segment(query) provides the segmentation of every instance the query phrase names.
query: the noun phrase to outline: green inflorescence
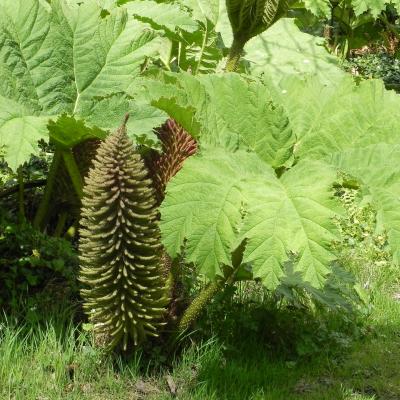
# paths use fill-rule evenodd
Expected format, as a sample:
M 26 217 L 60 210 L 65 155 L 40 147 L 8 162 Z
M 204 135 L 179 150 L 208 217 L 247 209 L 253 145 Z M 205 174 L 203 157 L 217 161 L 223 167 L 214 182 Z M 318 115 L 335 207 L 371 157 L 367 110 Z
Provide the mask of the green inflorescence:
M 193 301 L 187 309 L 179 323 L 178 330 L 180 332 L 187 330 L 198 318 L 206 306 L 216 294 L 223 286 L 223 281 L 214 281 L 208 284 Z
M 148 166 L 156 191 L 156 196 L 161 204 L 165 194 L 165 189 L 168 183 L 179 171 L 182 167 L 186 159 L 196 153 L 197 149 L 197 143 L 193 137 L 173 119 L 168 119 L 156 132 L 159 139 L 162 145 L 162 153 L 155 152 L 151 153 L 148 162 Z
M 158 214 L 155 197 L 148 174 L 140 155 L 135 153 L 133 145 L 126 133 L 125 123 L 106 139 L 99 147 L 93 166 L 85 181 L 81 215 L 80 243 L 79 247 L 81 267 L 80 280 L 88 287 L 80 292 L 85 301 L 84 308 L 93 324 L 95 333 L 107 337 L 106 344 L 110 350 L 122 341 L 122 346 L 125 351 L 131 339 L 135 348 L 148 336 L 156 336 L 161 326 L 165 307 L 168 301 L 165 281 L 160 264 L 162 249 L 158 224 Z

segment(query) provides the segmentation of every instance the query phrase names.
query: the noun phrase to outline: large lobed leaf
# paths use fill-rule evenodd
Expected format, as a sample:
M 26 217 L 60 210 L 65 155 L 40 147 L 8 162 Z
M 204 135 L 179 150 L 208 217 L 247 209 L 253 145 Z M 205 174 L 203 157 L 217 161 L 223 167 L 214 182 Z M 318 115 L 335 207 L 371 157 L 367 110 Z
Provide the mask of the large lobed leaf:
M 324 46 L 324 39 L 300 31 L 296 24 L 294 19 L 282 18 L 265 32 L 252 39 L 246 44 L 245 49 L 246 53 L 244 57 L 249 63 L 249 70 L 252 75 L 261 76 L 265 74 L 270 79 L 277 83 L 283 78 L 292 75 L 308 75 L 313 74 L 317 76 L 322 83 L 331 85 L 346 75 L 340 67 L 338 58 L 330 54 Z
M 141 66 L 145 59 L 157 55 L 161 46 L 160 37 L 147 25 L 129 18 L 125 9 L 112 7 L 107 16 L 102 15 L 103 8 L 95 0 L 86 0 L 79 5 L 75 2 L 64 0 L 54 0 L 49 5 L 46 1 L 28 0 L 3 0 L 0 5 L 0 68 L 2 79 L 0 86 L 0 146 L 6 146 L 5 158 L 11 168 L 16 168 L 37 151 L 37 140 L 47 138 L 47 122 L 63 113 L 85 116 L 93 103 L 112 96 L 122 96 L 126 87 L 132 84 L 141 71 Z M 114 114 L 115 121 L 108 120 L 106 126 L 102 118 L 92 120 L 91 124 L 103 129 L 115 125 L 121 120 L 123 113 Z M 158 115 L 158 123 L 165 119 L 164 113 L 151 109 L 151 115 Z M 129 103 L 125 102 L 124 112 L 129 111 Z
M 230 265 L 231 261 L 230 253 L 232 252 L 242 215 L 241 207 L 244 202 L 244 182 L 247 178 L 263 172 L 263 165 L 256 157 L 241 152 L 234 155 L 216 150 L 203 157 L 192 157 L 185 163 L 182 173 L 178 173 L 178 177 L 172 179 L 172 183 L 168 187 L 167 198 L 161 209 L 162 214 L 161 227 L 165 245 L 170 255 L 177 256 L 186 240 L 185 254 L 188 260 L 198 265 L 201 272 L 212 278 L 221 273 L 221 264 Z M 244 164 L 248 164 L 250 168 L 244 168 Z
M 273 85 L 265 75 L 266 86 L 257 80 L 235 74 L 210 75 L 198 77 L 184 74 L 166 74 L 163 82 L 146 82 L 147 100 L 179 121 L 193 135 L 205 143 L 219 144 L 227 148 L 234 149 L 243 146 L 253 150 L 263 159 L 275 167 L 285 164 L 291 157 L 293 146 L 295 155 L 299 158 L 321 158 L 328 154 L 357 146 L 366 146 L 378 142 L 399 143 L 399 135 L 392 134 L 400 129 L 396 112 L 400 106 L 400 96 L 394 92 L 386 90 L 382 82 L 375 80 L 364 81 L 357 86 L 350 76 L 344 76 L 334 84 L 326 85 L 316 76 L 299 77 L 291 76 Z
M 208 1 L 200 0 L 180 0 L 168 2 L 159 2 L 152 0 L 128 0 L 123 2 L 129 13 L 137 19 L 148 23 L 163 35 L 164 44 L 160 58 L 168 69 L 190 71 L 195 74 L 214 72 L 220 67 L 223 57 L 223 45 L 219 33 L 215 30 L 215 26 L 219 19 L 219 0 Z
M 162 206 L 162 229 L 165 247 L 174 257 L 184 246 L 187 259 L 199 267 L 200 271 L 212 278 L 223 273 L 222 265 L 232 266 L 231 253 L 242 243 L 246 243 L 243 262 L 250 265 L 254 276 L 260 278 L 268 288 L 276 288 L 284 278 L 283 265 L 289 260 L 296 260 L 296 269 L 305 281 L 322 288 L 335 256 L 330 247 L 337 234 L 332 218 L 340 212 L 331 192 L 338 171 L 343 171 L 356 177 L 366 191 L 370 192 L 389 237 L 396 261 L 399 261 L 400 225 L 399 203 L 400 194 L 398 160 L 399 135 L 394 134 L 400 127 L 396 112 L 399 108 L 400 97 L 393 92 L 386 91 L 380 81 L 365 81 L 357 86 L 349 76 L 333 85 L 325 85 L 316 77 L 301 79 L 294 77 L 281 81 L 278 85 L 265 85 L 258 81 L 246 79 L 237 74 L 211 75 L 202 77 L 169 74 L 150 91 L 154 103 L 176 118 L 190 115 L 188 130 L 196 135 L 203 153 L 189 160 L 168 187 L 165 201 Z M 294 166 L 291 156 L 293 151 L 296 162 Z M 278 170 L 279 179 L 271 167 Z
M 203 145 L 220 146 L 232 150 L 244 148 L 254 151 L 259 157 L 275 168 L 283 165 L 291 158 L 295 138 L 284 109 L 273 103 L 271 94 L 267 87 L 260 82 L 249 80 L 234 73 L 220 75 L 212 74 L 196 77 L 186 74 L 165 74 L 164 83 L 150 81 L 145 84 L 148 101 L 165 111 L 185 127 L 188 132 L 200 140 Z
M 395 93 L 384 88 L 383 82 L 376 80 L 363 81 L 357 86 L 350 76 L 336 82 L 335 86 L 322 84 L 318 78 L 310 77 L 303 79 L 293 77 L 282 81 L 275 93 L 275 100 L 283 105 L 297 138 L 295 149 L 295 155 L 300 158 L 320 158 L 333 153 L 359 146 L 363 147 L 382 142 L 395 144 L 400 143 L 400 124 L 397 116 L 400 105 L 400 96 Z
M 336 175 L 334 170 L 323 163 L 299 164 L 278 180 L 272 168 L 253 153 L 240 151 L 232 153 L 209 149 L 206 155 L 191 157 L 168 187 L 166 198 L 161 207 L 161 227 L 164 244 L 170 255 L 176 256 L 185 244 L 186 259 L 198 266 L 199 270 L 211 279 L 222 274 L 221 265 L 232 266 L 231 254 L 242 241 L 246 241 L 243 262 L 251 264 L 254 276 L 260 278 L 268 288 L 275 288 L 284 274 L 282 268 L 290 253 L 297 255 L 297 269 L 306 281 L 317 287 L 322 286 L 334 256 L 330 249 L 330 243 L 335 237 L 335 228 L 331 218 L 338 212 L 330 191 Z
M 157 3 L 156 1 L 148 0 L 140 0 L 138 1 L 130 1 L 126 3 L 126 5 L 128 12 L 134 15 L 160 27 L 162 27 L 174 32 L 178 28 L 189 32 L 193 32 L 198 28 L 198 24 L 191 18 L 190 14 L 177 4 L 171 3 Z
M 296 270 L 302 273 L 304 280 L 317 287 L 322 287 L 331 262 L 336 258 L 330 248 L 332 242 L 336 237 L 336 230 L 333 220 L 339 209 L 331 194 L 332 184 L 337 176 L 335 170 L 323 163 L 315 162 L 305 162 L 297 165 L 282 176 L 279 181 L 275 176 L 269 182 L 264 179 L 253 182 L 246 188 L 249 199 L 248 213 L 244 220 L 240 240 L 247 239 L 247 244 L 244 254 L 243 262 L 252 262 L 254 266 L 254 276 L 261 278 L 268 288 L 274 288 L 279 285 L 279 280 L 283 275 L 282 265 L 288 258 L 288 253 L 294 253 L 297 259 Z

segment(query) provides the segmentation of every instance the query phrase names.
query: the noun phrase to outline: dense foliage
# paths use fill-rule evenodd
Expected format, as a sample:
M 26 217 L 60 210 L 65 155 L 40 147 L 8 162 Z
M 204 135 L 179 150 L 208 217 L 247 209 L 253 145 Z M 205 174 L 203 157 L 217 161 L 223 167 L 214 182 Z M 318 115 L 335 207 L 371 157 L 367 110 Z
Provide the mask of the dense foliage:
M 63 239 L 51 237 L 35 230 L 28 224 L 18 224 L 8 216 L 2 214 L 0 218 L 0 280 L 2 284 L 0 290 L 0 305 L 3 309 L 8 311 L 12 310 L 17 311 L 31 297 L 43 290 L 43 288 L 53 282 L 72 290 L 76 290 L 76 279 L 78 271 L 78 259 L 69 242 Z
M 354 74 L 363 78 L 380 78 L 384 81 L 387 88 L 392 88 L 399 91 L 400 87 L 400 60 L 386 53 L 382 52 L 375 54 L 367 54 L 354 57 L 351 58 L 346 66 Z
M 348 311 L 364 294 L 346 268 L 346 232 L 337 221 L 348 217 L 349 209 L 343 206 L 338 189 L 357 188 L 361 200 L 373 210 L 375 229 L 383 234 L 387 262 L 397 268 L 400 254 L 399 173 L 399 95 L 386 89 L 381 80 L 357 80 L 340 68 L 340 60 L 326 50 L 339 44 L 300 31 L 297 20 L 285 17 L 297 8 L 291 2 L 254 0 L 247 1 L 57 0 L 4 0 L 0 5 L 0 140 L 4 161 L 16 178 L 16 189 L 3 195 L 17 194 L 20 225 L 42 234 L 64 235 L 79 245 L 84 306 L 96 333 L 104 333 L 110 349 L 122 341 L 125 350 L 130 336 L 135 346 L 149 335 L 158 335 L 166 322 L 174 333 L 188 329 L 214 297 L 242 281 L 254 281 L 269 292 L 296 304 L 302 297 L 331 308 Z M 339 5 L 329 1 L 306 0 L 302 6 L 319 18 L 336 18 L 338 6 L 348 13 L 352 28 L 364 17 L 370 22 L 386 18 L 386 34 L 397 19 L 397 14 L 389 21 L 387 3 L 349 1 Z M 40 153 L 39 141 L 48 142 L 52 155 L 44 190 L 37 193 L 34 216 L 25 214 L 26 189 L 37 184 L 25 180 L 24 171 L 30 159 Z M 344 57 L 355 44 L 353 28 L 343 34 L 347 42 Z M 58 250 L 51 253 L 48 267 L 57 271 Z M 202 282 L 190 303 L 187 293 Z M 130 119 L 112 134 L 127 112 Z M 28 283 L 34 284 L 31 275 L 23 272 Z

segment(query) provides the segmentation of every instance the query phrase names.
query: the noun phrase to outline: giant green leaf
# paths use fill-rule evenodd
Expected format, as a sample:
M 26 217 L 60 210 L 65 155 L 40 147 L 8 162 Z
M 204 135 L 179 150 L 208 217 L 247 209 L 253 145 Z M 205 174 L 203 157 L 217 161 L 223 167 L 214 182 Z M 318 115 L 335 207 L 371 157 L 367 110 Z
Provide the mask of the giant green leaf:
M 124 95 L 125 88 L 133 83 L 141 71 L 141 66 L 146 58 L 156 56 L 161 46 L 158 35 L 147 25 L 129 18 L 125 8 L 111 8 L 109 14 L 104 16 L 102 7 L 94 0 L 87 0 L 79 4 L 65 0 L 54 0 L 49 5 L 46 1 L 28 0 L 3 0 L 0 5 L 0 68 L 2 79 L 0 86 L 0 146 L 6 146 L 5 158 L 11 167 L 15 169 L 37 151 L 37 140 L 47 138 L 46 122 L 63 113 L 75 114 L 78 118 L 95 101 L 111 96 Z M 93 119 L 89 122 L 101 128 L 108 128 L 104 124 L 104 119 Z M 126 107 L 119 117 L 120 121 L 129 109 L 129 103 Z M 130 131 L 131 134 L 146 133 Z
M 289 252 L 294 253 L 297 258 L 296 269 L 301 272 L 304 280 L 317 287 L 322 287 L 331 262 L 335 257 L 330 247 L 332 242 L 336 237 L 336 230 L 332 219 L 338 209 L 336 203 L 332 198 L 331 189 L 336 176 L 335 170 L 322 163 L 310 162 L 298 164 L 279 180 L 275 178 L 270 180 L 263 179 L 252 182 L 246 190 L 249 204 L 241 232 L 240 241 L 246 238 L 247 242 L 243 261 L 253 263 L 254 276 L 261 278 L 265 285 L 270 288 L 274 288 L 279 284 L 279 280 L 283 275 L 282 265 L 288 258 Z
M 275 288 L 283 274 L 282 266 L 290 252 L 297 256 L 297 269 L 306 281 L 317 287 L 322 286 L 334 256 L 329 246 L 335 237 L 335 228 L 332 219 L 337 210 L 337 204 L 332 200 L 331 187 L 336 176 L 335 170 L 320 162 L 305 163 L 297 165 L 279 180 L 273 170 L 253 152 L 236 152 L 232 153 L 209 149 L 207 154 L 193 157 L 186 162 L 183 168 L 168 186 L 166 198 L 161 207 L 161 227 L 164 245 L 172 257 L 181 252 L 184 245 L 186 258 L 197 266 L 200 272 L 212 279 L 221 272 L 222 265 L 231 265 L 231 254 L 240 243 L 246 239 L 246 244 L 243 261 L 252 264 L 254 277 L 259 277 L 268 288 Z
M 307 10 L 311 11 L 314 15 L 319 16 L 330 17 L 330 11 L 331 8 L 329 0 L 304 0 L 304 5 Z
M 191 18 L 190 14 L 177 4 L 171 3 L 157 3 L 156 1 L 148 0 L 127 1 L 126 5 L 128 12 L 138 17 L 143 18 L 150 23 L 154 23 L 159 26 L 167 28 L 169 30 L 174 32 L 177 28 L 192 32 L 196 30 L 198 26 L 196 22 Z
M 180 3 L 186 7 L 192 10 L 192 14 L 194 19 L 201 22 L 206 23 L 206 20 L 209 20 L 214 26 L 218 22 L 219 16 L 219 6 L 220 0 L 179 0 Z
M 370 11 L 372 15 L 376 18 L 377 18 L 382 11 L 386 9 L 386 5 L 390 3 L 390 1 L 384 0 L 352 0 L 352 4 L 356 15 L 358 16 L 368 11 Z
M 253 150 L 260 158 L 274 167 L 278 167 L 284 164 L 291 156 L 295 138 L 289 121 L 283 108 L 273 103 L 271 94 L 268 88 L 260 82 L 249 80 L 237 74 L 211 74 L 194 77 L 188 74 L 165 74 L 165 85 L 157 81 L 146 83 L 147 100 L 164 111 L 179 122 L 204 145 L 221 146 L 227 149 L 234 150 L 240 147 Z
M 84 141 L 95 138 L 105 138 L 105 132 L 96 127 L 93 128 L 86 126 L 84 120 L 77 120 L 74 116 L 70 116 L 66 114 L 63 114 L 55 121 L 50 120 L 48 124 L 49 135 L 53 143 L 54 143 L 61 148 L 66 149 L 70 149 Z
M 324 47 L 324 39 L 320 38 L 301 32 L 295 23 L 294 19 L 290 19 L 282 18 L 265 32 L 252 39 L 246 44 L 245 49 L 246 53 L 244 57 L 249 63 L 250 73 L 259 76 L 264 75 L 275 82 L 279 82 L 284 77 L 288 75 L 303 75 L 312 74 L 317 75 L 322 82 L 330 85 L 345 75 L 339 66 L 339 62 L 338 58 L 330 55 Z
M 350 76 L 338 81 L 333 85 L 324 85 L 316 78 L 301 79 L 294 77 L 281 81 L 279 88 L 275 93 L 275 101 L 283 104 L 297 138 L 295 153 L 299 158 L 319 158 L 332 153 L 351 148 L 383 142 L 396 144 L 400 142 L 400 126 L 397 114 L 400 107 L 400 96 L 394 92 L 386 90 L 382 82 L 375 80 L 363 81 L 357 86 Z
M 268 170 L 268 166 L 262 165 L 256 157 L 244 153 L 230 154 L 217 150 L 203 157 L 192 157 L 185 164 L 183 172 L 174 179 L 168 188 L 167 199 L 163 204 L 161 210 L 162 214 L 161 227 L 164 245 L 172 256 L 178 255 L 185 242 L 185 252 L 187 260 L 196 264 L 201 272 L 212 278 L 221 273 L 221 265 L 231 265 L 231 253 L 238 231 L 242 215 L 241 208 L 245 198 L 243 187 L 243 181 L 249 176 L 259 173 L 266 175 L 272 175 L 272 171 Z M 243 168 L 246 164 L 250 168 Z
M 35 115 L 35 112 L 29 107 L 7 98 L 0 96 L 0 148 L 5 147 L 5 158 L 11 168 L 15 169 L 26 161 L 26 155 L 38 152 L 38 140 L 43 139 L 47 139 L 47 124 L 48 118 L 46 117 Z
M 87 124 L 100 126 L 104 129 L 111 131 L 121 123 L 121 118 L 128 110 L 130 117 L 127 123 L 127 128 L 131 135 L 134 134 L 137 142 L 143 144 L 147 144 L 151 147 L 157 146 L 157 139 L 154 132 L 154 128 L 162 125 L 167 118 L 167 114 L 162 111 L 147 104 L 138 102 L 132 99 L 124 93 L 116 93 L 107 97 L 95 98 L 90 101 L 85 101 L 80 110 L 79 115 L 84 118 Z

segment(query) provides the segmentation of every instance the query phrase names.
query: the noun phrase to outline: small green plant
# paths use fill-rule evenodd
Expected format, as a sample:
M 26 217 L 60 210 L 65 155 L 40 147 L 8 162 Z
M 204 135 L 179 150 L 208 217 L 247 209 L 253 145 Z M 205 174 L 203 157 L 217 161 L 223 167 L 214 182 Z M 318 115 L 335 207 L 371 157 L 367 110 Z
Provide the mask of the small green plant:
M 0 291 L 0 306 L 4 309 L 12 309 L 17 312 L 21 301 L 35 303 L 34 297 L 40 294 L 47 285 L 56 282 L 73 292 L 77 289 L 76 284 L 78 261 L 77 256 L 70 243 L 63 239 L 50 237 L 36 230 L 26 223 L 20 224 L 15 223 L 11 218 L 2 213 L 0 217 L 0 279 L 2 283 Z
M 393 88 L 400 91 L 400 59 L 397 58 L 385 52 L 379 52 L 377 53 L 368 53 L 352 57 L 344 64 L 345 69 L 362 78 L 370 79 L 373 78 L 379 78 L 383 80 L 387 88 Z
M 338 192 L 341 200 L 348 211 L 347 215 L 337 221 L 341 234 L 342 240 L 335 245 L 340 249 L 339 256 L 339 262 L 349 270 L 354 273 L 358 280 L 365 290 L 366 295 L 369 293 L 373 295 L 375 291 L 388 282 L 388 276 L 390 276 L 394 286 L 399 282 L 400 278 L 397 267 L 393 264 L 390 252 L 387 233 L 379 223 L 377 219 L 377 213 L 372 204 L 368 202 L 363 203 L 358 189 L 341 187 Z M 385 289 L 391 291 L 391 288 L 387 287 Z
M 302 9 L 296 4 L 290 12 L 298 19 L 303 30 L 312 31 L 317 35 L 325 37 L 327 46 L 337 55 L 344 60 L 351 56 L 354 52 L 364 48 L 374 47 L 383 40 L 392 54 L 396 53 L 400 36 L 398 21 L 400 6 L 388 1 L 377 2 L 371 1 L 343 0 L 339 1 L 335 0 L 313 1 L 304 1 Z

